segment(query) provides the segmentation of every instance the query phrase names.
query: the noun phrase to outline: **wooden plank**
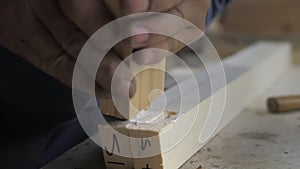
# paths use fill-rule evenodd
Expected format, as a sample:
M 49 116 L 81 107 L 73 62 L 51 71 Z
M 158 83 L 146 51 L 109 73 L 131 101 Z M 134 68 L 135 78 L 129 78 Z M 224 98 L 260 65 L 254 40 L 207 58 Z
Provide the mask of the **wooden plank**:
M 209 143 L 193 156 L 188 162 L 183 165 L 182 169 L 186 169 L 195 168 L 201 165 L 208 169 L 215 168 L 222 168 L 255 169 L 261 168 L 270 169 L 280 169 L 285 168 L 298 169 L 300 165 L 300 161 L 295 160 L 300 158 L 300 149 L 297 143 L 300 138 L 299 127 L 299 115 L 300 111 L 295 111 L 295 112 L 282 115 L 273 115 L 267 110 L 266 101 L 270 96 L 279 95 L 291 95 L 296 93 L 300 93 L 300 88 L 298 87 L 300 84 L 300 65 L 293 65 L 290 69 L 281 76 L 270 88 L 265 91 L 257 98 L 236 118 Z
M 236 115 L 265 90 L 289 68 L 291 63 L 291 45 L 288 43 L 278 43 L 260 42 L 226 59 L 223 63 L 227 77 L 227 86 L 220 86 L 220 89 L 193 107 L 185 113 L 180 115 L 175 123 L 164 123 L 164 121 L 155 125 L 145 125 L 137 123 L 130 123 L 124 126 L 129 133 L 135 133 L 134 136 L 138 136 L 143 139 L 149 139 L 150 143 L 154 146 L 150 149 L 162 151 L 155 157 L 144 160 L 144 152 L 141 147 L 141 143 L 134 139 L 130 139 L 131 151 L 133 155 L 137 155 L 142 158 L 134 161 L 134 167 L 149 166 L 154 166 L 158 169 L 171 169 L 178 168 L 202 147 L 208 142 L 206 140 L 203 144 L 198 138 L 204 126 L 207 115 L 210 109 L 212 97 L 217 98 L 223 95 L 226 89 L 228 94 L 226 98 L 224 113 L 221 121 L 217 129 L 213 134 L 214 136 L 229 123 Z M 201 88 L 210 81 L 204 78 L 200 82 L 200 93 L 208 92 L 206 88 Z M 157 134 L 155 139 L 150 139 L 144 134 L 152 131 Z M 216 73 L 214 78 L 218 78 L 220 74 Z M 170 145 L 176 145 L 176 146 L 169 150 Z M 189 125 L 194 121 L 194 126 Z M 111 138 L 114 133 L 109 133 Z M 193 102 L 192 98 L 189 102 Z M 100 130 L 100 135 L 102 134 Z
M 214 135 L 218 133 L 222 129 L 243 109 L 249 105 L 252 101 L 266 89 L 272 85 L 275 80 L 285 72 L 291 63 L 290 58 L 290 46 L 286 44 L 263 44 L 258 44 L 234 56 L 230 59 L 225 61 L 223 65 L 228 65 L 237 66 L 236 71 L 239 71 L 239 66 L 249 69 L 247 71 L 227 84 L 227 94 L 228 92 L 226 103 L 222 120 Z M 165 154 L 164 155 L 164 163 L 165 168 L 177 168 L 181 165 L 200 149 L 205 144 L 200 144 L 197 139 L 205 118 L 202 115 L 209 111 L 209 104 L 211 97 L 199 104 L 200 115 L 197 118 L 196 123 L 192 129 L 190 134 L 175 148 Z M 187 115 L 181 118 L 182 124 L 176 123 L 171 130 L 179 132 L 182 125 L 185 125 L 187 121 L 193 120 Z M 161 138 L 161 141 L 165 141 L 168 139 L 172 139 L 176 135 L 167 135 Z M 218 96 L 226 88 L 222 88 L 221 90 L 214 94 L 214 97 Z M 274 65 L 277 65 L 276 70 L 274 70 Z M 189 113 L 193 113 L 192 109 Z
M 299 124 L 299 111 L 282 115 L 274 115 L 269 113 L 266 108 L 265 102 L 268 97 L 276 95 L 282 95 L 300 93 L 300 65 L 294 65 L 285 73 L 275 83 L 253 102 L 236 118 L 223 130 L 191 158 L 179 169 L 197 169 L 200 165 L 204 166 L 204 169 L 219 168 L 258 169 L 256 168 L 275 169 L 281 169 L 286 168 L 295 169 L 299 169 L 300 164 L 299 160 L 300 156 L 299 139 L 300 141 Z M 105 167 L 102 161 L 100 149 L 92 140 L 88 139 L 82 143 L 79 144 L 42 168 L 43 169 L 73 169 L 77 168 L 90 169 L 104 169 Z
M 135 118 L 139 111 L 146 109 L 150 102 L 149 99 L 150 94 L 153 100 L 163 93 L 164 89 L 164 84 L 165 72 L 164 74 L 165 66 L 165 58 L 160 62 L 155 64 L 144 66 L 146 65 L 137 65 L 134 61 L 130 61 L 130 68 L 133 73 L 136 84 L 136 92 L 134 96 L 129 100 L 122 100 L 115 103 L 111 100 L 103 99 L 100 100 L 100 110 L 106 115 L 118 118 L 119 119 L 131 119 Z M 116 110 L 115 104 L 117 104 L 125 110 L 128 110 L 128 114 L 122 115 Z M 152 93 L 152 91 L 162 91 L 160 92 L 156 92 Z

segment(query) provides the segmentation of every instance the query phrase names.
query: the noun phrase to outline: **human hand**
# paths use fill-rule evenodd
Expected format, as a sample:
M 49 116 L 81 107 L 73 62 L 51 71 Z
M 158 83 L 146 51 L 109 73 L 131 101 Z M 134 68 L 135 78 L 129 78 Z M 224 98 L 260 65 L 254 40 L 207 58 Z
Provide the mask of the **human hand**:
M 4 47 L 19 55 L 39 69 L 65 84 L 71 87 L 73 71 L 77 57 L 82 47 L 91 34 L 107 23 L 113 20 L 113 17 L 102 2 L 97 0 L 87 0 L 83 1 L 73 0 L 46 0 L 42 1 L 38 0 L 0 0 L 0 20 L 1 24 L 0 31 L 0 44 Z M 105 98 L 110 97 L 111 79 L 113 75 L 114 71 L 122 60 L 114 51 L 110 51 L 103 61 L 102 67 L 98 71 L 96 79 L 96 89 L 88 89 L 84 92 L 91 92 L 96 91 L 96 95 L 101 98 Z M 119 78 L 120 94 L 125 88 L 130 88 L 130 95 L 134 94 L 134 87 L 132 87 L 128 76 L 123 76 Z M 82 72 L 86 78 L 82 80 L 83 86 L 89 86 L 84 83 L 95 83 L 90 81 L 89 75 L 82 67 Z M 127 73 L 130 74 L 129 70 Z
M 210 5 L 210 0 L 144 0 L 104 0 L 116 18 L 130 14 L 142 12 L 162 12 L 180 17 L 185 19 L 193 24 L 197 27 L 204 32 L 205 30 L 205 24 L 206 16 L 208 9 Z M 144 34 L 132 37 L 131 40 L 132 48 L 156 48 L 166 50 L 175 53 L 185 46 L 184 44 L 175 39 L 171 37 L 167 37 L 162 35 Z M 141 32 L 141 30 L 144 32 L 152 32 L 157 29 L 167 29 L 173 32 L 171 34 L 179 34 L 185 31 L 187 31 L 185 27 L 181 27 L 173 23 L 166 18 L 161 16 L 157 17 L 153 16 L 154 17 L 144 18 L 136 21 L 132 24 L 131 31 Z M 162 57 L 153 57 L 154 62 L 159 61 Z M 140 57 L 141 63 L 143 63 L 146 57 Z M 159 25 L 168 25 L 165 27 L 159 27 Z

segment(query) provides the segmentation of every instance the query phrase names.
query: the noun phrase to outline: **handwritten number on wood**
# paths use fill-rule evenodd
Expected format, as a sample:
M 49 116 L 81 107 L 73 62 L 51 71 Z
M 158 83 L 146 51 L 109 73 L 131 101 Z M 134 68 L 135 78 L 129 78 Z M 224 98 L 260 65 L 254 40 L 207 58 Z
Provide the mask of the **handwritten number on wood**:
M 118 153 L 120 153 L 120 149 L 117 137 L 114 133 L 113 136 L 113 144 L 111 152 L 108 151 L 106 147 L 105 148 L 106 153 L 110 156 L 112 156 L 115 151 L 115 148 L 117 148 Z
M 151 147 L 151 143 L 148 139 L 144 140 L 142 137 L 141 142 L 141 146 L 142 150 L 145 150 L 148 144 L 149 147 L 150 145 Z
M 146 166 L 146 168 L 141 168 L 144 169 L 151 169 L 148 163 Z
M 119 165 L 125 166 L 125 163 L 119 162 L 113 162 L 109 161 L 106 163 L 110 164 Z

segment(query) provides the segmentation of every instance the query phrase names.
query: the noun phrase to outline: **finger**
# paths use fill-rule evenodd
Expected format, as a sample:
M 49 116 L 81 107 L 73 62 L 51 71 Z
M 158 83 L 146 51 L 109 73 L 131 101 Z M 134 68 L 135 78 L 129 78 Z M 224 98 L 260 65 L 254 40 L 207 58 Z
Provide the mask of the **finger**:
M 142 20 L 133 21 L 129 27 L 130 31 L 135 35 L 129 39 L 126 40 L 126 43 L 122 42 L 115 47 L 121 56 L 126 57 L 132 52 L 141 49 L 146 48 L 151 45 L 156 44 L 159 42 L 163 41 L 169 37 L 162 35 L 149 34 L 149 32 L 162 32 L 162 34 L 167 34 L 171 35 L 175 33 L 182 28 L 175 28 L 177 27 L 183 27 L 183 25 L 178 24 L 178 20 L 170 20 L 164 15 L 155 15 L 148 18 L 145 18 Z M 133 55 L 134 60 L 139 64 L 145 64 L 145 65 L 154 63 L 158 62 L 163 59 L 155 55 L 151 50 L 147 50 L 137 55 Z M 176 10 L 169 11 L 174 15 L 180 15 L 180 13 Z M 170 30 L 170 27 L 174 28 Z
M 73 36 L 82 38 L 71 38 L 71 46 L 76 49 L 80 50 L 82 46 L 85 42 L 87 40 L 87 36 L 79 29 L 66 17 L 58 10 L 58 6 L 51 0 L 47 0 L 41 5 L 40 1 L 33 0 L 37 9 L 37 12 L 42 19 L 46 25 L 60 41 L 60 42 L 64 42 L 65 40 L 69 36 L 63 36 L 63 37 L 67 37 L 62 39 L 62 29 L 63 30 L 68 30 L 72 33 L 72 37 Z M 96 80 L 99 85 L 109 92 L 111 89 L 111 80 L 116 64 L 117 66 L 120 62 L 115 55 L 111 52 L 107 60 L 103 60 L 107 63 L 101 66 L 106 70 L 104 71 L 99 71 L 98 77 Z M 87 18 L 85 21 L 89 19 L 88 18 L 94 18 L 89 22 L 95 22 L 97 25 L 91 24 L 83 24 L 82 19 L 75 19 L 80 26 L 89 34 L 98 29 L 98 26 L 102 26 L 102 21 L 98 14 L 91 16 L 87 16 Z M 129 81 L 127 83 L 123 81 L 123 77 L 120 77 L 120 82 L 118 88 L 122 88 L 121 92 L 125 90 L 127 86 L 123 86 L 130 84 Z M 96 11 L 97 8 L 93 8 L 96 6 L 87 6 L 83 5 L 85 8 L 79 8 L 88 13 L 92 11 Z M 99 21 L 94 20 L 96 15 L 99 17 Z M 78 13 L 76 15 L 72 14 L 74 18 L 79 16 Z M 95 4 L 98 4 L 98 1 L 94 1 Z M 80 46 L 75 43 L 79 42 Z M 75 3 L 74 1 L 69 3 Z M 61 27 L 57 27 L 58 24 Z M 92 9 L 89 7 L 93 7 Z
M 131 29 L 127 30 L 133 34 L 137 34 L 133 38 L 129 38 L 123 41 L 115 46 L 116 51 L 123 59 L 130 55 L 134 50 L 145 47 L 147 45 L 153 43 L 158 43 L 156 42 L 161 41 L 166 38 L 161 38 L 162 36 L 153 35 L 153 41 L 150 40 L 148 43 L 149 37 L 149 32 L 146 27 L 147 26 L 135 26 L 133 23 L 133 26 L 129 27 L 133 29 L 129 30 Z M 115 15 L 120 11 L 118 7 L 120 6 L 120 1 L 118 0 L 105 0 L 106 4 L 108 5 Z M 154 17 L 144 22 L 143 21 L 140 25 L 147 24 L 145 25 L 152 24 L 154 25 L 160 22 L 157 20 L 161 20 L 162 22 L 166 22 L 165 21 L 159 17 Z M 146 59 L 144 62 L 148 62 L 151 57 L 154 55 L 148 52 Z M 169 13 L 180 16 L 180 13 L 177 12 L 179 11 L 173 10 Z M 164 27 L 165 30 L 169 30 L 168 25 Z M 127 25 L 124 29 L 128 29 Z M 171 25 L 176 25 L 174 24 L 168 24 Z M 156 27 L 153 28 L 157 28 L 157 24 Z M 141 2 L 142 4 L 142 1 L 138 1 Z M 152 22 L 148 21 L 151 20 Z M 150 30 L 153 31 L 155 30 Z M 175 30 L 174 33 L 176 32 Z M 154 38 L 157 37 L 159 38 Z
M 204 32 L 205 30 L 205 20 L 207 11 L 209 7 L 209 3 L 208 0 L 201 0 L 203 1 L 195 0 L 186 0 L 174 8 L 165 13 L 173 15 L 186 19 L 181 21 L 175 18 L 170 18 L 170 16 L 163 15 L 159 14 L 156 16 L 140 19 L 142 20 L 137 20 L 133 22 L 131 27 L 131 31 L 140 30 L 145 30 L 143 34 L 138 36 L 132 37 L 131 43 L 134 48 L 138 48 L 148 46 L 163 41 L 168 37 L 161 35 L 149 35 L 141 41 L 141 37 L 142 35 L 146 36 L 146 32 L 162 32 L 165 34 L 171 35 L 186 29 L 186 27 L 190 25 L 187 21 L 188 21 L 197 27 Z
M 200 39 L 204 34 L 203 32 L 199 31 L 198 27 L 193 26 L 195 27 L 188 27 L 178 32 L 171 37 L 168 37 L 164 40 L 155 44 L 153 44 L 149 45 L 145 48 L 149 50 L 142 50 L 136 53 L 134 53 L 134 60 L 139 64 L 148 64 L 146 65 L 158 63 L 163 59 L 166 57 L 166 52 L 161 52 L 163 51 L 167 51 L 172 53 L 176 53 L 177 52 L 183 48 L 188 45 L 190 45 Z M 161 49 L 159 50 L 153 50 L 155 49 Z
M 176 53 L 184 47 L 187 45 L 185 44 L 179 40 L 175 39 L 171 37 L 163 41 L 153 45 L 152 45 L 148 47 L 155 48 L 168 51 L 172 53 Z
M 135 62 L 142 65 L 148 65 L 155 64 L 160 62 L 166 57 L 166 53 L 165 52 L 161 52 L 160 50 L 167 51 L 171 53 L 175 53 L 177 52 L 184 47 L 185 47 L 185 44 L 178 40 L 173 38 L 166 38 L 165 40 L 156 44 L 153 44 L 149 46 L 146 47 L 150 49 L 150 50 L 146 50 L 142 50 L 138 52 L 133 55 L 134 57 Z M 151 50 L 152 49 L 151 48 L 157 49 L 161 49 L 157 51 L 155 50 Z
M 114 12 L 113 13 L 118 17 L 120 17 L 120 12 L 117 11 L 121 11 L 121 15 L 125 15 L 142 12 L 163 12 L 168 10 L 176 6 L 182 2 L 184 0 L 119 0 L 119 2 L 115 2 L 118 0 L 113 0 L 113 2 L 109 2 L 111 0 L 106 0 L 108 3 L 107 3 Z M 119 5 L 120 9 L 117 9 L 115 6 Z
M 5 21 L 1 16 L 0 19 L 3 23 L 7 23 L 1 28 L 0 32 L 6 32 L 4 37 L 3 35 L 1 39 L 1 44 L 11 50 L 15 53 L 19 55 L 39 69 L 44 72 L 68 86 L 72 88 L 72 79 L 73 69 L 75 64 L 75 60 L 61 48 L 61 47 L 55 40 L 48 31 L 37 19 L 32 12 L 27 3 L 22 5 L 22 15 L 12 15 L 9 17 L 9 21 Z M 82 82 L 81 86 L 88 86 L 87 84 L 91 83 L 89 76 L 82 71 L 84 79 Z M 103 90 L 96 86 L 96 91 L 98 91 L 98 96 L 102 96 L 102 92 Z M 82 90 L 85 92 L 89 92 L 90 91 Z
M 64 84 L 70 87 L 74 87 L 79 90 L 88 94 L 92 94 L 95 90 L 97 98 L 107 98 L 109 93 L 102 88 L 98 85 L 95 85 L 95 89 L 91 89 L 90 87 L 93 82 L 89 74 L 82 68 L 79 69 L 80 76 L 81 78 L 77 86 L 73 86 L 72 80 L 75 63 L 75 59 L 62 49 L 51 36 L 46 34 L 47 30 L 45 29 L 38 34 L 36 31 L 38 37 L 42 37 L 37 39 L 28 40 L 28 44 L 36 51 L 35 54 L 30 56 L 30 61 L 41 70 L 46 73 L 58 80 Z M 42 41 L 48 43 L 41 43 Z
M 162 12 L 167 11 L 182 3 L 183 3 L 184 0 L 162 0 L 164 1 L 160 0 L 151 0 L 150 7 L 149 6 L 149 11 L 154 12 Z
M 60 7 L 61 7 L 65 15 L 69 18 L 82 30 L 89 36 L 90 36 L 103 26 L 113 20 L 113 15 L 112 17 L 111 13 L 105 5 L 104 2 L 97 0 L 86 0 L 82 1 L 74 0 L 59 0 Z
M 102 1 L 96 0 L 88 0 L 84 1 L 72 0 L 62 0 L 58 2 L 66 15 L 82 30 L 89 36 L 90 36 L 100 28 L 109 22 L 113 20 L 113 17 L 110 12 Z M 120 57 L 114 51 L 110 51 L 107 56 L 103 59 L 97 74 L 97 81 L 106 91 L 111 91 L 111 84 L 112 78 L 116 69 L 121 62 Z M 119 94 L 123 96 L 128 95 L 128 89 L 131 97 L 135 91 L 134 83 L 130 81 L 131 74 L 128 68 L 123 72 L 123 76 L 118 77 L 119 82 L 119 86 L 114 87 L 119 91 Z M 127 52 L 123 56 L 128 56 L 131 50 L 127 47 L 120 49 L 120 54 Z M 112 30 L 110 38 L 114 36 L 114 30 Z M 98 46 L 105 42 L 97 42 Z M 108 35 L 104 35 L 108 37 Z
M 160 36 L 163 35 L 170 35 L 174 34 L 185 27 L 184 22 L 178 22 L 180 21 L 177 17 L 183 18 L 182 17 L 181 13 L 177 10 L 173 9 L 167 13 L 175 16 L 172 19 L 170 15 L 158 14 L 156 14 L 140 19 L 133 20 L 129 28 L 129 31 L 133 34 L 139 34 L 136 36 L 131 37 L 131 44 L 133 48 L 140 48 L 144 47 L 148 45 L 157 43 L 162 40 L 166 39 L 166 36 Z M 158 33 L 156 34 L 150 34 L 152 33 Z
M 121 17 L 123 14 L 121 8 L 121 1 L 119 0 L 104 0 L 104 1 L 106 5 L 110 10 L 114 17 L 117 18 Z
M 77 26 L 70 21 L 62 12 L 59 7 L 57 3 L 57 1 L 49 0 L 45 0 L 42 2 L 39 0 L 30 0 L 34 11 L 39 18 L 51 33 L 56 40 L 69 54 L 75 58 L 77 58 L 78 55 L 82 47 L 87 40 L 88 38 L 86 34 L 76 27 Z
M 123 98 L 128 96 L 131 97 L 134 95 L 135 91 L 135 82 L 134 82 L 132 73 L 129 68 L 127 64 L 121 61 L 121 59 L 115 55 L 114 54 L 113 52 L 109 52 L 107 56 L 104 57 L 100 65 L 97 75 L 97 79 L 101 79 L 101 81 L 99 81 L 100 84 L 105 90 L 110 91 L 114 90 L 114 93 L 116 93 Z M 117 82 L 113 84 L 112 83 L 113 76 L 115 78 Z
M 62 9 L 65 14 L 66 15 L 82 30 L 89 36 L 91 36 L 98 30 L 103 26 L 113 20 L 113 17 L 110 12 L 102 1 L 96 0 L 87 0 L 83 1 L 73 0 L 60 0 L 59 2 Z M 122 45 L 124 46 L 119 46 L 120 49 L 118 49 L 118 54 L 124 56 L 121 58 L 124 58 L 128 56 L 131 52 L 130 47 L 127 45 Z M 101 39 L 107 39 L 107 41 L 111 40 L 115 36 L 115 32 L 117 32 L 117 30 L 111 30 L 110 34 L 102 35 Z M 107 47 L 105 43 L 106 42 L 101 42 L 96 40 L 97 46 L 101 46 L 101 48 L 106 49 Z M 124 44 L 129 44 L 125 42 Z
M 88 35 L 90 36 L 100 28 L 111 21 L 115 19 L 114 18 L 111 14 L 111 13 L 105 5 L 104 2 L 97 0 L 88 0 L 84 1 L 72 0 L 60 0 L 60 4 L 65 14 L 79 27 Z M 132 52 L 129 39 L 122 41 L 122 45 L 116 45 L 115 49 L 116 49 L 118 56 L 119 56 L 124 59 L 125 58 Z M 117 31 L 118 30 L 111 30 L 111 34 L 110 32 L 109 35 L 105 35 L 108 41 L 114 38 Z M 104 42 L 97 42 L 99 47 L 99 43 L 106 43 Z M 101 45 L 104 49 L 105 44 Z M 111 3 L 114 2 L 113 0 Z
M 132 52 L 136 51 L 140 49 L 146 48 L 151 45 L 156 44 L 159 42 L 163 41 L 169 37 L 163 35 L 149 34 L 151 32 L 161 32 L 161 34 L 167 34 L 171 35 L 176 33 L 176 32 L 184 27 L 184 24 L 180 23 L 175 19 L 170 20 L 166 15 L 151 15 L 150 17 L 141 19 L 135 20 L 126 27 L 134 36 L 120 43 L 115 47 L 118 54 L 124 58 L 128 56 Z M 137 55 L 133 55 L 134 60 L 139 64 L 143 64 L 145 65 L 154 63 L 159 62 L 162 58 L 155 55 L 151 50 L 147 50 Z M 168 13 L 180 16 L 181 14 L 176 10 L 172 10 Z M 170 27 L 174 29 L 170 30 Z

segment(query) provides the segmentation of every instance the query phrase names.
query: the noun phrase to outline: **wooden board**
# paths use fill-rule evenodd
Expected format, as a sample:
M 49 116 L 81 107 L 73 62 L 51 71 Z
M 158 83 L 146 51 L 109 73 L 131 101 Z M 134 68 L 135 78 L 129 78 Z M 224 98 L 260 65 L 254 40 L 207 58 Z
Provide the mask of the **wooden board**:
M 225 168 L 250 169 L 284 169 L 282 168 L 298 169 L 300 165 L 299 157 L 300 153 L 299 143 L 300 135 L 299 131 L 300 127 L 300 111 L 296 111 L 288 113 L 274 115 L 267 110 L 266 103 L 268 97 L 280 95 L 291 95 L 300 93 L 300 88 L 298 87 L 300 84 L 300 65 L 296 65 L 294 64 L 273 85 L 265 91 L 257 98 L 236 118 L 209 143 L 198 152 L 181 168 L 186 169 L 195 168 L 201 165 L 209 169 L 214 168 L 221 169 Z
M 243 109 L 249 105 L 257 96 L 273 84 L 273 82 L 277 79 L 290 67 L 291 61 L 291 45 L 288 43 L 278 43 L 260 42 L 236 54 L 223 62 L 227 79 L 227 85 L 222 87 L 210 96 L 206 98 L 200 103 L 179 117 L 175 123 L 161 123 L 155 126 L 151 125 L 129 124 L 123 126 L 125 130 L 128 130 L 128 136 L 141 137 L 140 141 L 137 139 L 129 139 L 129 144 L 124 147 L 120 147 L 120 151 L 130 148 L 132 154 L 142 156 L 146 151 L 159 150 L 163 153 L 149 159 L 133 159 L 133 167 L 137 169 L 154 166 L 155 169 L 171 169 L 178 168 L 204 145 L 208 142 L 203 143 L 199 142 L 199 134 L 201 131 L 207 115 L 210 109 L 211 101 L 212 97 L 217 97 L 223 94 L 227 89 L 227 95 L 223 117 L 217 129 L 213 134 L 214 136 L 222 129 Z M 166 151 L 169 145 L 175 143 L 182 135 L 186 136 L 175 147 L 168 151 Z M 195 124 L 191 128 L 190 132 L 185 133 L 186 126 L 195 120 Z M 146 137 L 148 132 L 152 133 L 156 133 L 156 139 L 152 140 Z M 103 140 L 103 144 L 109 149 L 114 148 L 112 142 L 106 142 Z M 141 147 L 142 143 L 148 139 L 149 147 Z M 114 138 L 115 133 L 106 133 L 105 137 Z M 99 130 L 101 136 L 106 127 L 100 125 Z M 203 79 L 200 87 L 209 79 Z M 115 158 L 117 162 L 124 159 Z M 195 116 L 198 112 L 198 108 L 200 110 L 199 114 Z
M 256 99 L 236 118 L 223 130 L 183 165 L 179 169 L 198 169 L 199 166 L 203 166 L 203 169 L 221 169 L 229 168 L 255 169 L 259 168 L 264 169 L 299 169 L 300 163 L 300 149 L 299 145 L 300 135 L 299 131 L 300 127 L 300 111 L 276 115 L 269 113 L 266 107 L 266 98 L 273 96 L 300 93 L 300 65 L 295 64 L 274 83 L 270 88 L 265 91 Z M 101 150 L 92 140 L 88 139 L 77 145 L 59 157 L 43 167 L 41 169 L 73 169 L 77 168 L 90 169 L 105 169 L 102 159 Z

